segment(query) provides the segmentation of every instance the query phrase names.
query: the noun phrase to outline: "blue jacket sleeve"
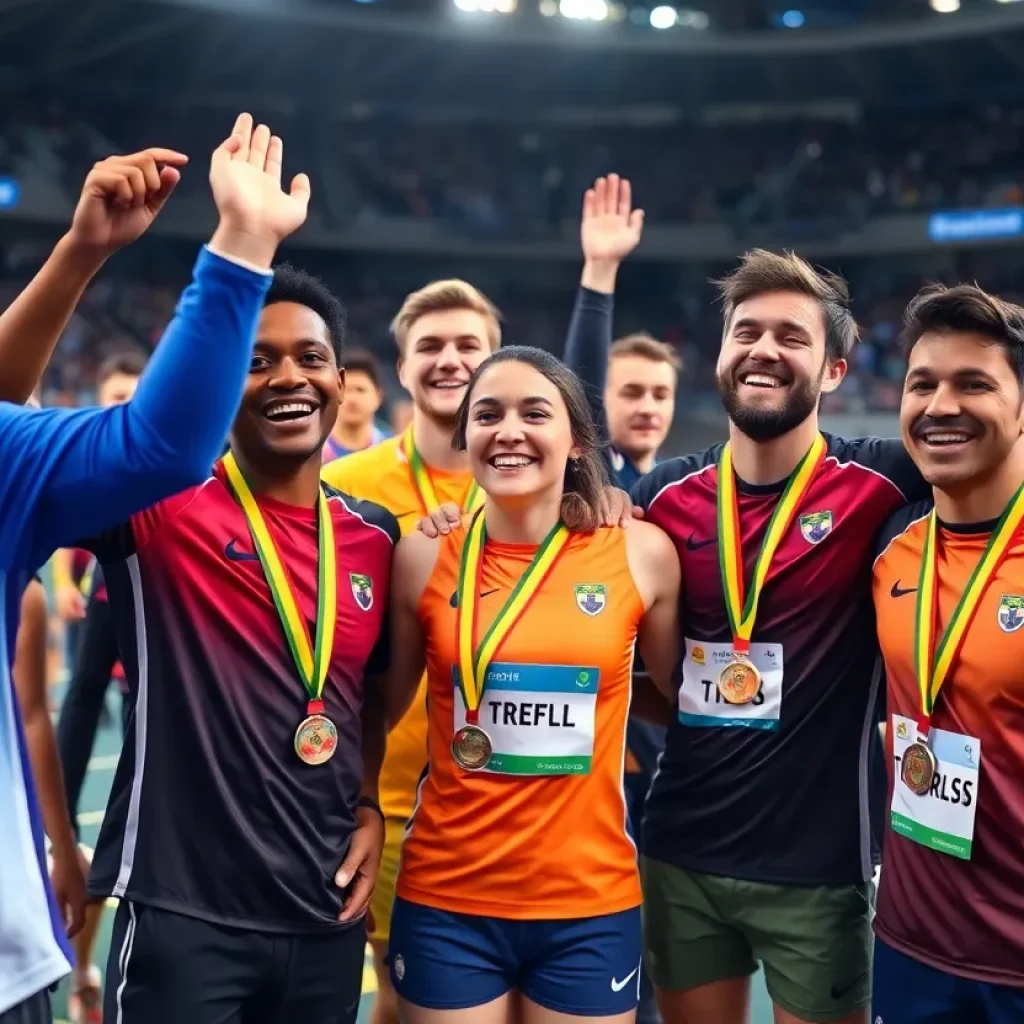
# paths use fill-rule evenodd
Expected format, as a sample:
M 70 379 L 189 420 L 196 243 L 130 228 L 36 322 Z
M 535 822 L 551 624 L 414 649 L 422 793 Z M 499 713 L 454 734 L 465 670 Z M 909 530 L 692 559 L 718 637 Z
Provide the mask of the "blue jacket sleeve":
M 581 380 L 606 453 L 610 453 L 608 432 L 604 404 L 604 392 L 607 379 L 607 368 L 613 329 L 614 296 L 597 292 L 581 286 L 578 291 L 566 341 L 564 362 Z M 613 480 L 617 476 L 609 458 L 605 458 Z
M 222 448 L 239 403 L 261 308 L 273 275 L 250 271 L 203 249 L 196 264 L 193 280 L 182 296 L 175 314 L 130 403 L 106 410 L 36 410 L 0 403 L 0 570 L 11 567 L 37 569 L 55 549 L 119 523 L 136 512 L 205 479 Z

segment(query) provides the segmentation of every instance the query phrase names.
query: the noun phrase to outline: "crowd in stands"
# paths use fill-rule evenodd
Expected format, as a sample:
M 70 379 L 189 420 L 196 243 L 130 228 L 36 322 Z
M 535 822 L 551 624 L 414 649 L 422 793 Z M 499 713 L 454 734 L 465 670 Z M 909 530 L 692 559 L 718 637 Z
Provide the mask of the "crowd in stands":
M 768 222 L 854 224 L 871 215 L 942 208 L 1015 205 L 1024 201 L 1020 156 L 1024 147 L 1024 108 L 959 106 L 918 109 L 836 109 L 794 119 L 774 119 L 767 110 L 749 111 L 749 119 L 687 120 L 652 111 L 646 119 L 632 112 L 633 126 L 591 122 L 579 111 L 569 125 L 538 116 L 498 121 L 412 120 L 397 114 L 321 119 L 287 108 L 256 113 L 271 117 L 289 141 L 289 161 L 313 173 L 321 189 L 318 214 L 339 226 L 358 216 L 442 219 L 454 230 L 486 237 L 544 236 L 577 216 L 579 196 L 596 175 L 614 170 L 633 180 L 636 197 L 653 223 L 731 222 L 739 226 Z M 130 97 L 83 97 L 74 104 L 14 106 L 0 125 L 0 173 L 24 158 L 76 190 L 86 167 L 113 151 L 129 152 L 157 143 L 190 152 L 208 152 L 220 137 L 226 115 L 211 107 L 194 108 L 177 97 L 161 103 L 148 99 L 145 117 L 137 116 Z M 183 190 L 205 188 L 200 174 L 185 180 Z

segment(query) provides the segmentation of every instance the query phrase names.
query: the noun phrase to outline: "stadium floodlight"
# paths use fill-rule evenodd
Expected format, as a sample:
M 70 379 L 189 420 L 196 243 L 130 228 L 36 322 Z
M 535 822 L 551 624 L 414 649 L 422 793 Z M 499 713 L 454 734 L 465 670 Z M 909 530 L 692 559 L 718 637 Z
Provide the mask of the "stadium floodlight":
M 1010 3 L 1017 2 L 1017 0 L 997 0 L 998 3 L 1006 4 Z
M 802 27 L 805 22 L 805 17 L 802 11 L 795 9 L 784 11 L 781 19 L 783 25 L 787 28 L 796 29 Z
M 961 5 L 959 0 L 930 0 L 930 4 L 933 10 L 937 13 L 953 13 L 959 10 Z
M 472 13 L 492 13 L 509 14 L 514 13 L 516 6 L 516 0 L 453 0 L 455 7 L 463 12 Z
M 557 0 L 540 0 L 539 9 L 539 13 L 545 17 L 552 17 L 558 14 L 558 7 Z
M 660 30 L 668 29 L 674 26 L 678 20 L 678 13 L 673 7 L 665 5 L 660 5 L 651 10 L 649 18 L 650 24 L 652 28 Z
M 576 20 L 605 21 L 609 15 L 609 9 L 607 0 L 560 0 L 559 7 L 560 14 L 567 19 Z

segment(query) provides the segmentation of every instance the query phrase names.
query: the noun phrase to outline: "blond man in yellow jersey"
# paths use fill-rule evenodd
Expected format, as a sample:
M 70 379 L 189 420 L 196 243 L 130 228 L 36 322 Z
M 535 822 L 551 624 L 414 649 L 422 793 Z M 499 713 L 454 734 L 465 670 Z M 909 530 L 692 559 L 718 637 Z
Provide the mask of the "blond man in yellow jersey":
M 452 442 L 459 406 L 473 371 L 500 345 L 501 335 L 498 311 L 476 288 L 461 280 L 436 281 L 407 297 L 390 328 L 399 348 L 398 371 L 401 384 L 413 398 L 412 424 L 401 434 L 324 466 L 323 479 L 347 494 L 383 505 L 397 517 L 403 534 L 414 531 L 419 520 L 443 503 L 455 503 L 466 511 L 480 500 L 471 475 L 467 453 L 454 450 Z M 385 963 L 402 837 L 415 803 L 416 787 L 427 760 L 425 680 L 411 708 L 390 735 L 379 785 L 380 803 L 386 819 L 386 836 L 381 867 L 370 908 L 372 918 L 370 936 L 379 988 L 370 1024 L 398 1024 L 397 1002 Z

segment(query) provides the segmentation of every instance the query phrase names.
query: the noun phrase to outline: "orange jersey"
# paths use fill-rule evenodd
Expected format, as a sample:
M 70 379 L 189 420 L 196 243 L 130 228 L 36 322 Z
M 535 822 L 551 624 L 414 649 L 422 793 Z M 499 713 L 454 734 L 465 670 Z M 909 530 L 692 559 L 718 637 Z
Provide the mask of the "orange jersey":
M 429 701 L 429 768 L 403 849 L 397 894 L 409 901 L 452 912 L 525 920 L 568 919 L 615 913 L 641 905 L 635 846 L 627 834 L 623 774 L 634 640 L 644 609 L 627 561 L 625 531 L 610 529 L 572 537 L 545 581 L 492 658 L 480 707 L 479 724 L 492 739 L 494 754 L 486 770 L 472 773 L 457 766 L 450 749 L 454 732 L 466 719 L 452 671 L 456 661 L 457 580 L 465 530 L 441 538 L 437 562 L 418 609 L 427 642 Z M 477 643 L 532 560 L 536 547 L 487 542 L 483 555 Z
M 938 696 L 930 724 L 938 767 L 929 793 L 909 799 L 936 805 L 927 813 L 957 814 L 970 807 L 976 815 L 969 859 L 961 859 L 917 843 L 894 829 L 887 831 L 875 928 L 882 939 L 900 951 L 948 973 L 996 984 L 1024 985 L 1024 666 L 1024 540 L 1019 532 L 1000 567 L 983 593 L 961 649 Z M 915 605 L 930 503 L 920 503 L 898 512 L 881 537 L 882 551 L 875 563 L 873 585 L 879 638 L 888 678 L 887 754 L 890 804 L 894 785 L 894 747 L 916 739 L 915 721 L 921 710 L 914 660 Z M 937 537 L 938 615 L 937 642 L 984 551 L 993 524 L 949 527 L 940 524 Z M 957 764 L 971 765 L 976 775 L 967 783 L 958 777 Z M 940 730 L 953 735 L 948 755 L 940 748 Z M 980 743 L 978 755 L 966 749 Z
M 386 439 L 372 447 L 333 461 L 323 467 L 321 476 L 328 484 L 356 498 L 373 501 L 387 508 L 397 519 L 403 535 L 412 532 L 427 511 L 422 504 L 409 466 L 401 449 L 401 436 Z M 386 754 L 380 777 L 379 797 L 382 810 L 386 817 L 409 818 L 415 802 L 415 790 L 426 762 L 427 720 L 425 703 L 426 683 L 425 678 L 416 699 L 400 723 L 388 736 Z M 431 469 L 430 476 L 438 501 L 460 503 L 466 494 L 472 479 L 468 472 L 445 472 Z

